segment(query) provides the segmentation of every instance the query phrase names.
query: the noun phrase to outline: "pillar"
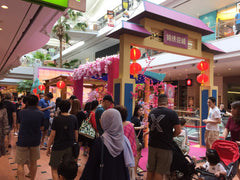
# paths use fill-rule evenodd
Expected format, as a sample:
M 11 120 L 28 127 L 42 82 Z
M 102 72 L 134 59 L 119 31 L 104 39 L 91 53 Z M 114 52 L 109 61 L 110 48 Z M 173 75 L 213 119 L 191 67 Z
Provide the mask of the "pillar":
M 204 57 L 206 62 L 208 62 L 209 66 L 208 70 L 205 71 L 205 74 L 208 76 L 209 80 L 204 84 L 205 85 L 200 87 L 200 126 L 204 126 L 207 125 L 202 121 L 208 117 L 208 113 L 209 109 L 207 103 L 207 101 L 208 97 L 212 96 L 216 98 L 216 104 L 217 106 L 218 97 L 217 92 L 217 88 L 218 87 L 214 86 L 214 59 L 214 55 L 209 53 L 203 52 L 203 57 Z M 205 145 L 204 137 L 205 131 L 205 127 L 204 128 L 200 128 L 200 145 Z
M 64 101 L 66 99 L 67 89 L 67 85 L 62 89 L 60 89 L 61 93 L 61 97 Z
M 83 78 L 79 79 L 81 80 L 73 80 L 74 87 L 74 91 L 73 93 L 79 100 L 82 108 L 83 102 Z
M 130 79 L 130 47 L 131 45 L 125 34 L 124 34 L 120 36 L 120 50 L 119 69 L 119 77 L 118 79 L 114 79 L 114 100 L 116 105 L 123 105 L 127 108 L 128 112 L 128 115 L 127 120 L 130 121 L 133 113 L 134 103 L 133 105 L 134 100 L 131 93 L 135 91 L 135 81 L 134 79 Z
M 144 103 L 148 105 L 149 107 L 149 103 L 150 89 L 150 79 L 148 78 L 146 78 L 145 83 L 145 92 L 144 92 L 145 94 Z M 144 147 L 148 147 L 148 136 L 150 135 L 146 135 L 144 139 Z M 145 120 L 146 119 L 148 119 L 148 115 L 146 112 L 144 115 Z M 143 130 L 146 132 L 150 131 L 149 130 L 149 128 L 147 125 L 147 129 Z
M 118 58 L 115 58 L 115 56 L 111 64 L 109 65 L 108 70 L 108 80 L 107 84 L 108 84 L 107 88 L 109 93 L 112 95 L 113 93 L 114 79 L 117 79 L 119 76 L 119 62 Z

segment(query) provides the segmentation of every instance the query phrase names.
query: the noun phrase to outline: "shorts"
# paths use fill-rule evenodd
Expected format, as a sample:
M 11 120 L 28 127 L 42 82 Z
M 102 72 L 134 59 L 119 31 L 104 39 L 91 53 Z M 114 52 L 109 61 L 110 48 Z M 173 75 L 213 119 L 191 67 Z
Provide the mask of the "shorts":
M 239 31 L 240 31 L 240 24 L 236 24 L 235 27 L 236 25 L 236 30 Z
M 18 164 L 24 164 L 28 161 L 30 162 L 35 161 L 39 159 L 40 159 L 40 150 L 39 146 L 29 147 L 24 147 L 16 146 L 16 153 L 15 162 Z
M 55 150 L 51 152 L 50 160 L 49 165 L 54 168 L 58 168 L 58 167 L 60 164 L 64 159 L 68 159 L 72 158 L 72 147 L 69 147 L 63 150 Z
M 44 131 L 48 130 L 49 128 L 49 118 L 44 118 L 43 127 L 44 125 Z
M 215 131 L 207 130 L 205 132 L 204 138 L 207 150 L 208 148 L 209 150 L 212 146 L 213 142 L 219 139 L 219 131 Z
M 172 150 L 168 150 L 157 148 L 151 147 L 149 146 L 148 158 L 147 169 L 150 172 L 155 172 L 162 175 L 170 175 L 170 170 L 172 162 L 173 154 Z

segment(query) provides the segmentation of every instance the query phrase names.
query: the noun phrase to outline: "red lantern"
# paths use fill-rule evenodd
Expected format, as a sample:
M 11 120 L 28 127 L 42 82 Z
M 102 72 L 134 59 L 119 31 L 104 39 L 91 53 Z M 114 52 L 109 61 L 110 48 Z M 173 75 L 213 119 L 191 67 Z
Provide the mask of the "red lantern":
M 208 69 L 209 66 L 207 62 L 206 61 L 202 61 L 198 63 L 197 67 L 200 71 L 204 71 Z
M 142 68 L 140 64 L 138 63 L 132 63 L 130 66 L 130 74 L 134 75 L 134 77 L 137 73 L 138 75 L 138 72 L 142 70 Z
M 57 87 L 61 89 L 65 88 L 66 85 L 64 81 L 58 81 L 57 83 Z
M 136 48 L 132 48 L 130 52 L 130 59 L 134 61 L 140 58 L 141 57 L 141 53 L 139 49 Z
M 39 84 L 38 89 L 41 91 L 45 90 L 45 86 L 44 85 L 40 85 Z
M 208 76 L 205 74 L 199 74 L 197 77 L 197 81 L 201 84 L 203 84 L 207 82 L 208 80 Z
M 33 93 L 35 93 L 36 94 L 37 92 L 37 88 L 35 88 L 34 90 L 33 88 Z

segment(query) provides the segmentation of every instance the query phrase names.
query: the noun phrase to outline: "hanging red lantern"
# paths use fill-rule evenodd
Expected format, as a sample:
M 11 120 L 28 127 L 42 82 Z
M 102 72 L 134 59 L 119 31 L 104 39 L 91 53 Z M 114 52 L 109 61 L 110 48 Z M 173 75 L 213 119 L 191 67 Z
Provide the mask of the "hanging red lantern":
M 197 80 L 201 85 L 202 83 L 202 85 L 208 81 L 208 76 L 205 74 L 200 74 L 197 76 Z
M 35 88 L 34 90 L 33 88 L 33 93 L 35 93 L 36 94 L 37 92 L 37 88 Z
M 138 72 L 142 70 L 142 68 L 140 64 L 138 63 L 132 63 L 130 66 L 130 74 L 134 75 L 135 78 L 136 76 L 138 73 Z
M 197 67 L 200 71 L 204 71 L 208 69 L 209 66 L 207 62 L 206 61 L 202 61 L 198 63 Z
M 66 85 L 64 81 L 58 81 L 57 83 L 57 87 L 61 89 L 65 88 Z
M 130 59 L 134 61 L 135 61 L 141 57 L 141 53 L 139 49 L 135 48 L 132 48 L 130 52 Z
M 41 91 L 45 90 L 45 86 L 44 85 L 40 85 L 39 84 L 38 89 Z

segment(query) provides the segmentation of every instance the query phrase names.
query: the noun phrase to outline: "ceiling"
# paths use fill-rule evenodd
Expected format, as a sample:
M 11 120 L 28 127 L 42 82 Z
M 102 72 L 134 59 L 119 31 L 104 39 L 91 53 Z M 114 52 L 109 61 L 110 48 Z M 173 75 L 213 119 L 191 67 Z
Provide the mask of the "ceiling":
M 19 58 L 23 55 L 31 51 L 38 49 L 43 46 L 48 42 L 52 26 L 62 14 L 62 12 L 33 4 L 20 0 L 1 0 L 0 5 L 5 4 L 10 8 L 4 9 L 0 8 L 0 28 L 4 28 L 0 33 L 0 37 L 1 41 L 0 46 L 0 79 L 11 69 L 20 65 Z M 199 16 L 234 3 L 238 2 L 238 0 L 209 0 L 211 1 L 203 0 L 166 0 L 162 5 L 169 7 L 192 16 L 199 17 Z M 86 13 L 84 13 L 84 19 L 88 21 L 95 21 L 106 13 L 107 10 L 111 10 L 111 8 L 120 4 L 123 0 L 86 0 L 87 2 Z M 84 50 L 87 57 L 88 51 L 96 50 L 99 48 L 104 48 L 118 43 L 115 39 L 111 39 L 104 37 L 98 37 L 94 35 L 84 35 L 80 36 L 74 32 L 71 32 L 73 37 L 72 39 L 80 40 L 84 39 L 85 43 L 84 47 L 79 51 L 83 52 Z M 226 64 L 221 64 L 222 69 L 218 70 L 217 68 L 215 72 L 221 74 L 226 73 L 230 75 L 234 74 L 239 71 L 234 69 L 238 67 L 236 61 L 238 58 L 232 59 L 230 58 Z M 183 66 L 178 66 L 170 76 L 176 76 L 179 74 L 187 74 L 185 72 L 191 73 L 194 68 L 193 65 L 187 65 Z M 226 71 L 226 67 L 232 64 L 231 70 Z M 166 69 L 166 72 L 171 72 L 170 69 Z M 76 52 L 72 54 L 76 57 Z M 215 64 L 220 67 L 219 63 Z M 102 42 L 105 46 L 101 45 Z M 94 44 L 98 42 L 96 46 Z
M 27 53 L 38 49 L 43 46 L 48 42 L 49 38 L 49 34 L 53 25 L 61 15 L 63 13 L 56 10 L 34 4 L 29 3 L 21 0 L 0 0 L 0 6 L 5 5 L 9 8 L 8 9 L 4 9 L 0 7 L 0 26 L 2 29 L 0 32 L 0 37 L 1 41 L 0 46 L 0 78 L 6 74 L 9 70 L 20 65 L 20 61 L 19 60 L 21 56 Z
M 191 16 L 198 17 L 202 15 L 206 14 L 215 10 L 220 9 L 232 4 L 239 2 L 239 0 L 168 0 L 165 2 L 161 4 L 163 5 L 181 12 Z

